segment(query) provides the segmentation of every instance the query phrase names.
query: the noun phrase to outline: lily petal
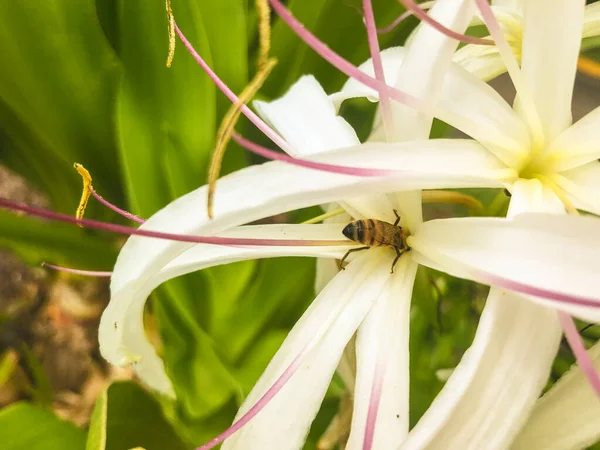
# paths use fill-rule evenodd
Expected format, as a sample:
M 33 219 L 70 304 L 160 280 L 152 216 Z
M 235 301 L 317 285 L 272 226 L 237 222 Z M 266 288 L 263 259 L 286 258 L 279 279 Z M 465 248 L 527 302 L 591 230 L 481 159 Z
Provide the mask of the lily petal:
M 372 449 L 393 448 L 402 443 L 408 433 L 409 353 L 408 342 L 409 338 L 410 306 L 417 266 L 407 254 L 402 256 L 390 281 L 358 330 L 356 342 L 357 368 L 358 368 L 354 399 L 354 407 L 350 437 L 346 447 L 348 450 L 363 449 L 363 443 L 369 441 Z
M 496 288 L 492 287 L 479 323 L 474 341 L 431 406 L 410 433 L 408 438 L 400 448 L 408 450 L 429 449 L 502 449 L 508 446 L 522 425 L 547 380 L 554 357 L 558 348 L 561 332 L 556 312 Z
M 525 124 L 513 109 L 492 87 L 456 64 L 452 64 L 446 74 L 443 85 L 436 116 L 461 131 L 479 141 L 509 166 L 516 165 L 529 150 L 530 144 L 529 133 Z M 366 97 L 376 102 L 379 94 L 374 90 L 353 79 L 349 79 L 340 92 L 330 95 L 331 99 L 338 108 L 345 99 L 360 97 Z M 386 79 L 395 79 L 399 72 L 406 51 L 399 47 L 385 50 L 381 54 Z M 373 67 L 370 59 L 358 67 L 362 71 L 373 76 Z
M 547 142 L 550 142 L 572 123 L 571 104 L 574 82 L 582 35 L 585 0 L 528 0 L 524 5 L 523 39 L 521 64 L 526 87 L 532 96 L 541 120 Z
M 596 2 L 586 6 L 584 15 L 583 38 L 590 37 L 594 37 L 600 35 L 600 5 Z
M 511 447 L 514 450 L 527 450 L 533 448 L 542 448 L 546 450 L 567 450 L 586 449 L 600 439 L 600 403 L 588 380 L 578 366 L 573 366 L 536 404 L 529 419 Z M 600 344 L 596 343 L 588 352 L 592 359 L 597 370 L 600 370 Z
M 421 23 L 413 34 L 407 48 L 403 62 L 395 78 L 386 78 L 389 82 L 395 79 L 394 86 L 402 89 L 406 92 L 435 105 L 441 93 L 442 81 L 451 62 L 453 54 L 459 42 L 446 36 L 426 23 Z M 393 101 L 392 105 L 393 117 L 393 135 L 390 140 L 423 139 L 429 137 L 433 117 L 428 117 L 404 105 Z M 474 5 L 473 1 L 457 0 L 437 0 L 427 15 L 449 28 L 460 33 L 464 32 L 469 24 L 474 13 Z
M 239 431 L 225 441 L 224 450 L 300 449 L 303 444 L 311 423 L 319 409 L 322 400 L 346 345 L 382 291 L 389 277 L 389 259 L 381 252 L 369 252 L 359 256 L 334 278 L 315 300 L 294 327 L 245 401 L 238 413 L 237 421 L 263 396 L 298 355 L 304 355 L 298 369 L 270 402 Z
M 580 167 L 563 172 L 559 175 L 555 176 L 556 184 L 565 191 L 569 198 L 578 209 L 587 211 L 600 216 L 600 162 L 594 161 Z
M 482 314 L 473 343 L 429 409 L 411 432 L 401 448 L 406 450 L 431 449 L 502 449 L 508 446 L 524 422 L 547 380 L 560 341 L 561 331 L 556 310 L 530 302 L 520 296 L 492 287 Z M 511 204 L 510 216 L 532 209 L 553 209 L 557 207 L 545 198 L 543 186 L 537 181 L 518 181 L 513 187 L 513 198 L 519 201 Z M 452 240 L 453 236 L 435 235 L 436 245 L 443 239 Z M 435 226 L 437 221 L 423 223 L 417 234 L 431 223 Z M 411 252 L 413 258 L 418 256 L 414 248 Z M 487 259 L 497 258 L 495 254 L 490 254 Z
M 330 150 L 357 145 L 359 141 L 354 130 L 343 118 L 338 116 L 332 102 L 316 79 L 312 76 L 303 76 L 292 86 L 284 96 L 271 102 L 254 101 L 253 105 L 262 117 L 271 124 L 290 145 L 294 152 L 291 156 L 302 157 Z
M 548 154 L 556 171 L 562 171 L 572 169 L 595 160 L 600 159 L 600 146 L 597 144 L 600 140 L 600 106 L 582 118 L 566 130 L 552 142 L 548 150 Z
M 564 301 L 543 302 L 587 320 L 596 321 L 600 318 L 600 295 L 598 291 L 598 268 L 600 264 L 600 241 L 597 236 L 600 222 L 597 218 L 539 214 L 523 214 L 510 220 L 483 218 L 449 219 L 426 222 L 418 231 L 418 239 L 409 241 L 418 262 L 425 262 L 418 256 L 421 254 L 443 266 L 451 273 L 470 279 L 488 284 L 494 280 L 502 286 L 529 286 L 521 292 L 534 294 L 536 290 L 556 293 L 556 298 L 564 297 Z

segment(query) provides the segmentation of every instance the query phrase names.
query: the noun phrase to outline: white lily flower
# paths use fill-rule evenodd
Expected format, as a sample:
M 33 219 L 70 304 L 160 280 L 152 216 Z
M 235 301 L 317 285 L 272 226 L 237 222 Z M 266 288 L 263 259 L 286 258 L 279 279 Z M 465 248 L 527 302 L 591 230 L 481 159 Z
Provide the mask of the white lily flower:
M 352 129 L 338 116 L 319 84 L 305 76 L 281 100 L 258 107 L 300 156 L 327 163 L 397 170 L 399 175 L 364 177 L 319 172 L 275 162 L 247 168 L 223 178 L 218 185 L 213 221 L 205 215 L 206 191 L 205 186 L 173 202 L 148 220 L 141 228 L 189 234 L 315 241 L 339 241 L 343 224 L 246 226 L 239 225 L 286 211 L 322 203 L 339 202 L 355 217 L 394 221 L 394 208 L 402 217 L 402 226 L 410 233 L 411 251 L 402 255 L 393 274 L 389 271 L 395 253 L 387 249 L 372 249 L 356 256 L 322 291 L 292 331 L 244 403 L 233 427 L 224 434 L 226 448 L 300 448 L 348 341 L 358 329 L 357 356 L 361 361 L 355 387 L 354 424 L 349 447 L 384 448 L 404 442 L 408 420 L 407 397 L 408 392 L 407 333 L 411 289 L 418 260 L 471 279 L 547 299 L 565 309 L 596 315 L 598 295 L 585 284 L 583 291 L 573 287 L 570 277 L 558 278 L 549 290 L 540 285 L 540 276 L 548 275 L 548 265 L 535 257 L 545 248 L 563 251 L 565 227 L 537 220 L 535 230 L 544 225 L 545 239 L 521 239 L 510 258 L 504 257 L 498 265 L 486 246 L 472 247 L 464 254 L 450 242 L 431 245 L 430 236 L 461 235 L 461 221 L 438 221 L 422 224 L 418 193 L 393 194 L 400 191 L 456 187 L 497 187 L 512 183 L 514 194 L 512 210 L 548 210 L 548 191 L 538 180 L 519 180 L 515 169 L 486 150 L 495 143 L 497 149 L 504 149 L 506 143 L 519 144 L 528 138 L 526 126 L 505 136 L 500 145 L 494 142 L 504 129 L 480 143 L 470 140 L 421 140 L 398 143 L 371 143 L 360 145 Z M 293 255 L 339 258 L 355 244 L 228 247 L 131 237 L 121 251 L 111 282 L 111 301 L 102 318 L 100 333 L 101 353 L 112 363 L 134 366 L 141 378 L 154 388 L 169 393 L 173 391 L 161 361 L 144 335 L 142 312 L 147 297 L 154 288 L 170 278 L 207 267 L 247 259 Z M 466 406 L 475 401 L 478 386 L 484 391 L 493 373 L 491 361 L 504 360 L 523 369 L 525 397 L 513 407 L 519 417 L 529 410 L 543 383 L 560 334 L 555 312 L 550 308 L 498 290 L 495 302 L 490 299 L 484 326 L 472 349 L 469 395 L 454 396 Z M 512 235 L 513 222 L 506 228 L 495 219 L 479 219 L 476 226 L 465 221 L 465 237 L 489 236 L 501 240 Z M 439 0 L 432 14 L 454 4 L 439 20 L 465 17 L 468 23 L 469 0 Z M 581 237 L 570 242 L 573 254 L 584 249 L 600 250 L 590 244 L 589 223 L 577 221 L 568 224 Z M 502 116 L 485 124 L 488 131 L 510 116 L 510 124 L 521 124 L 518 117 L 493 97 L 483 99 L 502 110 Z M 476 99 L 467 100 L 466 116 L 456 98 L 447 100 L 445 84 L 440 92 L 430 91 L 457 111 L 455 117 L 468 118 Z M 432 434 L 437 446 L 444 446 L 445 433 L 452 433 L 443 410 Z M 515 259 L 526 254 L 539 268 L 522 273 L 506 269 Z M 531 333 L 543 334 L 550 342 L 541 349 L 511 338 L 510 331 L 532 343 Z M 504 442 L 518 431 L 518 421 L 512 421 L 503 428 L 498 442 Z M 442 39 L 436 44 L 441 54 L 439 65 L 449 60 L 453 49 Z M 589 263 L 586 259 L 566 268 L 571 276 Z M 493 417 L 498 421 L 507 406 L 504 400 Z M 510 342 L 509 352 L 488 344 Z M 434 75 L 415 91 L 438 83 Z M 523 320 L 509 324 L 516 310 Z M 459 73 L 458 81 L 470 85 L 471 80 Z M 430 116 L 413 120 L 424 130 L 421 120 L 430 121 Z M 526 319 L 532 319 L 527 333 L 522 332 Z M 535 229 L 519 223 L 523 234 Z M 459 365 L 449 382 L 464 371 Z M 481 425 L 476 419 L 470 422 L 474 430 Z M 467 413 L 455 417 L 458 426 Z M 508 367 L 502 374 L 514 377 Z M 387 358 L 386 371 L 379 370 Z M 202 448 L 217 445 L 219 439 Z M 534 371 L 528 370 L 533 357 Z
M 490 87 L 462 68 L 455 66 L 448 72 L 443 88 L 437 116 L 476 139 L 518 174 L 506 187 L 513 193 L 509 218 L 526 211 L 565 212 L 560 200 L 596 214 L 600 213 L 600 166 L 597 160 L 600 156 L 597 146 L 600 113 L 596 110 L 571 127 L 571 97 L 582 32 L 584 2 L 531 0 L 526 3 L 524 19 L 527 26 L 517 53 L 522 54 L 523 80 L 517 86 L 521 107 L 531 95 L 536 111 L 519 107 L 516 112 Z M 407 449 L 430 448 L 504 448 L 509 444 L 526 419 L 545 382 L 559 342 L 560 330 L 556 315 L 538 306 L 516 307 L 524 302 L 521 298 L 492 289 L 473 344 L 438 397 L 401 447 Z M 505 275 L 516 281 L 518 271 L 527 272 L 528 280 L 543 264 L 546 268 L 538 274 L 537 286 L 541 289 L 564 277 L 565 273 L 551 268 L 547 258 L 539 267 L 528 257 L 522 264 L 502 262 L 500 248 L 512 248 L 504 239 L 496 240 L 492 235 L 473 239 L 476 234 L 466 233 L 461 240 L 445 226 L 437 230 L 431 222 L 423 226 L 430 233 L 408 239 L 412 246 L 420 238 L 422 246 L 431 245 L 424 256 L 419 249 L 414 256 L 421 263 L 439 268 L 439 261 L 447 256 L 458 266 L 470 260 L 472 270 L 478 263 L 466 255 L 472 246 L 487 247 L 497 263 L 505 266 Z M 338 106 L 345 98 L 366 96 L 376 100 L 379 93 L 354 80 L 349 80 L 340 93 L 331 96 Z M 402 49 L 391 49 L 383 53 L 386 78 L 395 76 L 404 56 Z M 585 320 L 598 321 L 597 312 L 582 305 L 557 306 Z M 588 293 L 593 292 L 595 276 L 583 268 L 575 278 Z M 372 62 L 368 61 L 359 68 L 369 74 L 373 73 Z M 460 276 L 481 280 L 482 274 L 468 276 L 467 271 L 453 272 Z M 509 243 L 523 244 L 523 237 L 515 236 Z M 494 64 L 481 60 L 482 66 L 494 68 Z M 495 284 L 492 276 L 487 276 L 487 284 Z M 460 233 L 464 232 L 465 221 L 460 221 Z M 537 232 L 545 233 L 543 223 Z M 564 254 L 555 247 L 557 257 Z M 478 419 L 482 414 L 487 418 L 482 422 Z
M 457 51 L 454 57 L 455 62 L 483 80 L 488 81 L 505 72 L 506 66 L 497 47 L 468 44 Z M 506 38 L 516 58 L 520 60 L 521 56 L 524 22 L 524 10 L 525 0 L 492 0 L 491 5 L 497 19 L 502 27 Z M 582 44 L 584 48 L 588 47 L 593 38 L 600 36 L 600 4 L 596 2 L 585 6 L 583 21 Z M 572 25 L 566 20 L 561 24 L 561 29 L 567 28 Z M 472 25 L 481 25 L 481 18 L 475 18 Z M 555 14 L 562 14 L 562 10 L 554 9 Z M 541 21 L 543 16 L 536 19 Z

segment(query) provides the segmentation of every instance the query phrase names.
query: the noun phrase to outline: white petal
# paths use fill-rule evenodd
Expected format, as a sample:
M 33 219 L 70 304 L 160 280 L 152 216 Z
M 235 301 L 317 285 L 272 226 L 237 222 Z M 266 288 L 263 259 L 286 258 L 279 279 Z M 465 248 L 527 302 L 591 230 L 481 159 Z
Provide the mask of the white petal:
M 547 380 L 554 357 L 558 348 L 561 334 L 556 312 L 548 308 L 535 304 L 517 296 L 492 288 L 481 317 L 474 341 L 440 393 L 400 448 L 408 450 L 429 449 L 459 450 L 470 449 L 506 449 L 519 430 Z
M 549 157 L 556 171 L 561 171 L 575 168 L 592 161 L 600 159 L 600 147 L 597 142 L 600 142 L 600 106 L 589 113 L 566 130 L 557 138 L 552 142 L 548 150 Z
M 492 5 L 495 6 L 505 7 L 505 8 L 513 10 L 516 12 L 518 12 L 522 11 L 524 0 L 492 0 Z
M 386 78 L 387 82 L 403 91 L 432 104 L 436 103 L 441 93 L 442 82 L 450 64 L 459 41 L 446 36 L 426 23 L 421 23 L 413 34 L 407 48 L 404 60 L 395 78 Z M 398 140 L 421 139 L 429 137 L 433 117 L 425 115 L 397 102 L 392 102 L 393 126 L 391 140 Z M 437 0 L 428 13 L 430 17 L 457 32 L 463 33 L 469 24 L 474 12 L 474 3 L 469 0 Z
M 404 255 L 396 265 L 394 275 L 358 330 L 356 344 L 357 368 L 358 368 L 354 399 L 354 407 L 350 437 L 346 449 L 349 450 L 362 449 L 368 413 L 372 399 L 374 383 L 381 383 L 380 398 L 376 419 L 372 449 L 394 448 L 402 442 L 408 433 L 409 419 L 408 415 L 409 383 L 409 345 L 410 305 L 417 266 L 408 255 Z
M 569 198 L 577 208 L 593 213 L 600 216 L 600 162 L 594 161 L 579 167 L 563 172 L 559 175 L 555 176 L 556 184 L 565 191 Z
M 515 283 L 528 286 L 527 293 L 537 289 L 551 291 L 566 298 L 549 303 L 572 314 L 593 321 L 600 318 L 600 293 L 598 289 L 598 272 L 600 265 L 600 238 L 598 240 L 599 218 L 538 214 L 524 214 L 511 219 L 466 218 L 438 220 L 425 223 L 418 231 L 417 243 L 409 237 L 409 244 L 415 253 L 413 257 L 420 261 L 419 254 L 423 253 L 428 258 L 445 267 L 451 273 L 488 284 L 495 283 L 508 289 L 517 289 Z M 591 299 L 595 306 L 582 307 L 580 302 L 572 297 Z
M 346 246 L 330 247 L 236 247 L 196 244 L 183 250 L 182 253 L 172 259 L 156 274 L 142 283 L 130 283 L 120 289 L 114 288 L 115 280 L 111 292 L 111 301 L 102 315 L 99 332 L 100 351 L 109 362 L 119 365 L 133 365 L 136 372 L 144 382 L 155 389 L 172 395 L 173 391 L 169 380 L 164 371 L 164 365 L 146 338 L 143 322 L 143 310 L 147 298 L 155 287 L 172 278 L 209 267 L 243 260 L 281 256 L 317 256 L 335 258 L 340 258 L 350 247 Z M 241 227 L 218 234 L 221 236 L 238 237 L 294 239 L 340 239 L 343 225 L 336 224 L 322 225 L 270 225 Z M 122 274 L 123 266 L 116 265 L 115 272 L 117 276 Z M 136 254 L 125 254 L 126 258 L 134 258 Z M 146 245 L 151 245 L 154 240 L 149 240 Z
M 596 2 L 586 6 L 584 13 L 583 37 L 594 37 L 600 35 L 600 4 Z
M 253 406 L 276 381 L 299 353 L 305 353 L 301 366 L 276 396 L 243 428 L 226 441 L 223 450 L 301 449 L 311 423 L 319 409 L 328 386 L 346 345 L 379 295 L 390 276 L 389 269 L 389 259 L 382 254 L 369 251 L 358 257 L 334 278 L 315 300 L 294 327 L 245 401 L 237 415 L 237 420 Z
M 491 48 L 479 45 L 468 44 L 457 51 L 453 59 L 454 62 L 481 80 L 488 81 L 495 78 L 506 71 L 505 65 L 498 51 L 495 47 Z
M 395 165 L 402 170 L 411 170 L 393 177 L 358 177 L 321 172 L 278 162 L 273 162 L 247 168 L 225 177 L 218 182 L 215 200 L 215 218 L 211 220 L 206 215 L 206 187 L 200 188 L 174 201 L 143 224 L 142 229 L 193 235 L 213 235 L 231 227 L 287 211 L 338 200 L 345 197 L 364 194 L 365 189 L 372 193 L 413 189 L 464 186 L 496 186 L 504 173 L 499 166 L 476 144 L 453 142 L 447 146 L 442 142 L 426 141 L 422 143 L 387 144 L 364 151 L 360 148 L 318 156 L 324 162 L 365 165 L 390 169 Z M 161 280 L 154 277 L 171 261 L 194 244 L 133 236 L 129 238 L 119 255 L 111 280 L 111 300 L 102 318 L 100 341 L 102 354 L 110 363 L 124 365 L 136 362 L 135 367 L 140 377 L 156 389 L 170 391 L 170 386 L 161 362 L 143 334 L 142 316 L 145 299 L 150 292 Z M 126 316 L 125 322 L 114 327 L 115 317 L 120 320 Z M 443 151 L 454 146 L 459 148 L 451 153 Z
M 530 148 L 529 133 L 526 125 L 507 102 L 489 85 L 456 64 L 452 64 L 445 77 L 436 116 L 461 131 L 479 141 L 509 166 L 517 164 Z M 378 93 L 353 79 L 349 79 L 339 93 L 332 94 L 331 98 L 338 107 L 346 98 L 366 97 L 374 101 L 378 100 Z M 400 48 L 390 48 L 381 53 L 386 79 L 395 79 L 400 69 L 405 51 Z M 369 75 L 373 74 L 372 61 L 368 60 L 358 68 Z
M 291 156 L 302 157 L 334 149 L 356 145 L 359 141 L 354 130 L 343 118 L 338 116 L 331 100 L 317 81 L 313 76 L 303 76 L 292 86 L 284 96 L 271 102 L 254 101 L 253 105 L 262 117 L 274 127 L 291 146 L 294 152 Z
M 323 288 L 328 284 L 339 271 L 338 262 L 330 258 L 318 258 L 316 264 L 315 287 L 315 293 L 320 293 Z M 352 219 L 350 215 L 346 213 L 343 213 L 336 216 L 330 217 L 323 221 L 324 224 L 348 224 Z M 330 212 L 340 207 L 337 203 L 331 203 L 324 208 L 326 212 Z
M 566 450 L 585 449 L 600 440 L 600 401 L 579 367 L 574 365 L 536 404 L 529 419 L 511 447 L 514 450 L 528 450 L 534 448 L 538 448 L 546 450 Z M 597 370 L 600 370 L 600 344 L 596 343 L 588 352 L 592 359 Z
M 528 0 L 524 5 L 523 39 L 521 64 L 526 88 L 532 96 L 543 126 L 547 143 L 551 141 L 571 124 L 571 103 L 577 63 L 582 35 L 585 0 Z

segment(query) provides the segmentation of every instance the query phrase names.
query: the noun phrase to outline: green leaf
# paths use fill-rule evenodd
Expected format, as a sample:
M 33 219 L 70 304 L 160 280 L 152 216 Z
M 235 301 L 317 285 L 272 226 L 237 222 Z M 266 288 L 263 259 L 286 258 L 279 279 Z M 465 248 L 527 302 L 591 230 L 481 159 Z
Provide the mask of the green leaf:
M 164 416 L 159 403 L 149 393 L 133 382 L 117 382 L 108 387 L 98 399 L 92 417 L 87 441 L 86 450 L 120 450 L 141 447 L 147 450 L 183 450 L 188 447 L 182 442 Z
M 117 249 L 103 240 L 78 227 L 71 224 L 53 223 L 42 222 L 38 219 L 25 216 L 19 216 L 7 211 L 0 211 L 0 247 L 10 248 L 23 259 L 33 265 L 45 261 L 49 263 L 64 264 L 84 269 L 101 270 L 109 270 L 114 264 L 116 257 Z
M 17 403 L 0 410 L 0 441 L 4 450 L 82 450 L 85 445 L 85 431 L 71 423 L 58 418 L 53 412 L 25 403 Z
M 120 189 L 118 179 L 114 179 L 115 143 L 112 113 L 119 67 L 118 62 L 99 25 L 94 0 L 83 0 L 74 4 L 67 0 L 48 0 L 41 4 L 35 0 L 25 0 L 17 2 L 1 2 L 0 17 L 3 25 L 0 34 L 3 44 L 3 65 L 8 69 L 0 72 L 0 99 L 3 105 L 3 119 L 10 115 L 12 124 L 3 124 L 2 130 L 8 141 L 16 144 L 13 149 L 2 153 L 2 157 L 11 161 L 12 166 L 21 166 L 23 176 L 29 177 L 29 170 L 35 170 L 37 181 L 42 179 L 43 171 L 51 172 L 43 186 L 45 192 L 53 192 L 54 186 L 50 179 L 66 175 L 66 169 L 76 161 L 86 165 L 99 180 L 113 180 L 105 185 L 105 193 L 111 198 L 119 201 Z M 38 159 L 49 161 L 49 165 L 31 164 Z M 55 205 L 64 211 L 68 205 L 61 203 Z M 16 149 L 27 154 L 14 155 Z M 31 169 L 23 166 L 28 161 Z

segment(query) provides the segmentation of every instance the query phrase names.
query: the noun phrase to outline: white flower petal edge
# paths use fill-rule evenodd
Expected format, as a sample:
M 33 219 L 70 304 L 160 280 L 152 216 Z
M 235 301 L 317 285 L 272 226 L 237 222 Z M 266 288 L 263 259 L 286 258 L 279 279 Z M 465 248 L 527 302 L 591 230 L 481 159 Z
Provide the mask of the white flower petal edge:
M 370 252 L 359 256 L 334 278 L 317 297 L 294 327 L 241 407 L 235 419 L 239 420 L 271 387 L 300 354 L 301 360 L 297 370 L 270 402 L 240 430 L 224 442 L 223 450 L 261 450 L 269 448 L 284 450 L 301 449 L 311 423 L 319 409 L 328 386 L 346 345 L 374 303 L 384 291 L 390 276 L 389 269 L 389 259 L 381 251 L 379 256 Z
M 410 324 L 410 308 L 413 286 L 418 265 L 406 254 L 400 259 L 390 280 L 390 287 L 379 298 L 359 328 L 356 341 L 357 375 L 355 390 L 351 432 L 346 448 L 349 450 L 362 449 L 369 410 L 374 407 L 377 411 L 372 444 L 373 449 L 392 448 L 402 442 L 408 433 L 409 419 L 408 415 L 409 385 L 409 362 L 408 331 Z M 379 405 L 373 406 L 374 400 L 379 400 Z
M 452 64 L 445 76 L 436 116 L 485 145 L 499 158 L 510 166 L 528 151 L 530 144 L 528 129 L 518 115 L 492 87 L 456 64 Z M 353 79 L 348 79 L 341 91 L 330 96 L 337 109 L 346 98 L 366 97 L 373 101 L 378 101 L 378 92 Z M 394 79 L 399 71 L 406 51 L 399 47 L 387 49 L 381 53 L 386 79 Z M 372 60 L 368 60 L 358 67 L 362 71 L 373 76 Z
M 491 288 L 473 343 L 461 360 L 439 395 L 400 448 L 408 450 L 429 449 L 503 449 L 508 446 L 520 428 L 546 382 L 560 339 L 561 331 L 556 311 L 529 301 L 520 296 L 504 292 L 497 288 Z M 538 209 L 556 210 L 556 206 L 549 202 L 539 182 L 517 182 L 514 187 L 513 198 L 517 197 L 518 202 L 511 203 L 510 216 L 525 210 Z M 436 242 L 443 237 L 437 235 Z M 481 417 L 488 418 L 482 422 Z
M 274 127 L 290 145 L 295 152 L 290 156 L 303 157 L 335 149 L 357 145 L 359 141 L 353 128 L 342 118 L 336 115 L 335 108 L 321 86 L 313 76 L 303 76 L 292 86 L 284 96 L 271 102 L 254 101 L 253 105 L 262 117 Z
M 600 401 L 579 366 L 573 366 L 536 404 L 529 419 L 511 447 L 514 450 L 528 450 L 534 448 L 542 448 L 546 450 L 569 450 L 584 449 L 592 445 L 600 439 Z M 600 370 L 600 343 L 596 343 L 588 352 L 597 370 Z
M 532 96 L 543 126 L 547 142 L 551 142 L 556 136 L 571 124 L 571 102 L 576 70 L 576 62 L 579 55 L 583 26 L 585 0 L 529 0 L 524 3 L 522 58 L 522 69 L 526 87 Z

